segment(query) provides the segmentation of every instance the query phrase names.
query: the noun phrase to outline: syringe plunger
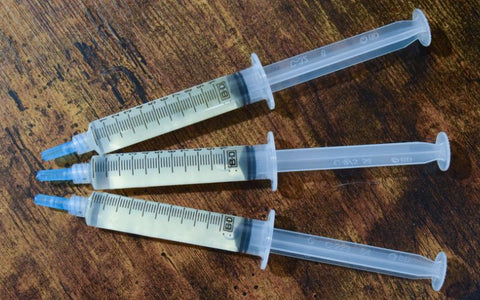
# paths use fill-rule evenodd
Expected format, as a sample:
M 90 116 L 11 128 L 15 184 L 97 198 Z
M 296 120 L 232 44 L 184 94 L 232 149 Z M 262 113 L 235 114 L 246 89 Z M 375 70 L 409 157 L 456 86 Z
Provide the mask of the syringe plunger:
M 270 253 L 325 263 L 367 271 L 411 279 L 432 279 L 432 288 L 436 291 L 440 290 L 446 276 L 447 258 L 444 252 L 439 253 L 434 261 L 420 255 L 388 249 L 339 240 L 274 228 L 273 239 Z

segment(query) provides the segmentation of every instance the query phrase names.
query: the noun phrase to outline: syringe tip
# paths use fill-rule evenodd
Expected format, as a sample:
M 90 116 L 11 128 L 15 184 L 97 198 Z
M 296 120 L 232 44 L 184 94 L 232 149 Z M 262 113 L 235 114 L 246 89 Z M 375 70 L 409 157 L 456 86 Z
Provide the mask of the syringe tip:
M 44 151 L 41 154 L 43 160 L 46 161 L 52 160 L 56 158 L 60 157 L 76 152 L 76 148 L 74 146 L 72 141 L 70 141 L 51 148 Z
M 37 180 L 42 181 L 64 181 L 73 180 L 73 175 L 70 168 L 65 168 L 61 169 L 43 170 L 38 171 L 36 176 Z
M 438 275 L 432 278 L 432 287 L 435 291 L 439 291 L 441 288 L 444 282 L 446 276 L 447 266 L 447 257 L 445 253 L 444 252 L 440 252 L 437 256 L 434 263 L 438 265 Z
M 67 198 L 48 195 L 42 194 L 37 194 L 34 199 L 35 204 L 52 208 L 64 210 L 68 210 L 67 206 L 69 199 Z

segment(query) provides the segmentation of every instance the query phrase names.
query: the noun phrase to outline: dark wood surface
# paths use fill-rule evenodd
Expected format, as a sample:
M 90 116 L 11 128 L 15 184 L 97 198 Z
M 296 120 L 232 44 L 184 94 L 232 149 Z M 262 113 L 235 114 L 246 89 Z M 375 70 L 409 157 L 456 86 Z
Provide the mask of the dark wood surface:
M 271 1 L 168 3 L 153 1 L 7 1 L 0 4 L 0 165 L 0 298 L 270 298 L 450 298 L 480 299 L 479 151 L 480 125 L 479 82 L 479 1 L 470 1 L 334 1 Z M 272 207 L 277 211 L 276 227 L 421 254 L 432 259 L 443 249 L 449 258 L 446 282 L 440 292 L 433 291 L 428 280 L 408 280 L 272 255 L 266 271 L 260 271 L 258 258 L 102 230 L 86 226 L 85 221 L 61 212 L 36 206 L 32 199 L 37 192 L 58 195 L 89 195 L 92 187 L 62 183 L 40 183 L 34 178 L 37 170 L 61 167 L 78 161 L 87 162 L 90 155 L 44 163 L 39 152 L 70 139 L 71 135 L 86 131 L 90 121 L 249 66 L 249 55 L 255 51 L 264 65 L 399 20 L 408 19 L 417 4 L 426 14 L 432 29 L 432 45 L 426 49 L 417 42 L 403 50 L 276 93 L 276 109 L 270 113 L 264 101 L 121 150 L 132 151 L 265 143 L 267 130 L 274 131 L 278 149 L 408 141 L 434 141 L 438 131 L 445 131 L 451 139 L 452 161 L 450 170 L 442 173 L 436 165 L 280 174 L 278 192 L 271 192 L 268 181 L 122 190 L 112 192 L 139 198 L 262 219 Z

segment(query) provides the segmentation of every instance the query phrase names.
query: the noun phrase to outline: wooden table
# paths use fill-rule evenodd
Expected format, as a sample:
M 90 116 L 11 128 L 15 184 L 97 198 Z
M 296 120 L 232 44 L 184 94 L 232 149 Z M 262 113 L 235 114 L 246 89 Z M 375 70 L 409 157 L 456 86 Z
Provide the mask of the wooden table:
M 0 6 L 1 170 L 0 233 L 0 298 L 256 298 L 441 298 L 480 298 L 479 223 L 479 147 L 477 141 L 480 136 L 479 8 L 478 1 L 424 1 L 421 6 L 430 21 L 433 37 L 431 46 L 425 49 L 417 42 L 403 50 L 276 93 L 276 109 L 270 113 L 264 101 L 121 150 L 134 151 L 264 143 L 268 129 L 274 132 L 278 149 L 411 141 L 434 141 L 438 131 L 445 131 L 451 139 L 452 159 L 450 170 L 442 173 L 434 163 L 419 166 L 291 173 L 279 175 L 279 192 L 271 192 L 268 181 L 120 190 L 114 192 L 122 195 L 261 219 L 273 208 L 277 211 L 276 227 L 421 254 L 432 259 L 441 249 L 449 258 L 446 282 L 439 293 L 433 291 L 428 280 L 414 281 L 272 255 L 266 270 L 261 272 L 257 258 L 88 227 L 83 219 L 35 205 L 32 199 L 37 192 L 56 195 L 90 195 L 91 186 L 62 183 L 40 183 L 34 178 L 37 171 L 89 160 L 90 155 L 42 163 L 40 151 L 69 140 L 72 135 L 86 131 L 90 121 L 249 66 L 249 54 L 256 52 L 264 65 L 398 20 L 409 19 L 415 4 L 410 1 L 322 1 L 298 4 L 293 1 L 202 2 L 186 3 L 147 1 L 7 1 Z

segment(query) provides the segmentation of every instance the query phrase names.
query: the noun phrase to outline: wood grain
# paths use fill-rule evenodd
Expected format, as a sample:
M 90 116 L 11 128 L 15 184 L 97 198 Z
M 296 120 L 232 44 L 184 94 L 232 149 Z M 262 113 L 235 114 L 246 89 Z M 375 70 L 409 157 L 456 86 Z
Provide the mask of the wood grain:
M 297 299 L 302 298 L 340 299 L 349 298 L 480 298 L 479 187 L 480 88 L 479 1 L 423 1 L 421 7 L 432 25 L 432 45 L 426 49 L 417 42 L 403 50 L 274 94 L 277 107 L 272 113 L 262 102 L 122 150 L 131 151 L 264 143 L 268 129 L 275 133 L 277 149 L 405 141 L 433 141 L 439 131 L 447 132 L 452 142 L 452 168 L 443 174 L 435 164 L 421 166 L 280 174 L 278 192 L 270 191 L 268 182 L 232 183 L 113 191 L 123 195 L 255 218 L 264 218 L 270 208 L 277 210 L 276 227 L 417 253 L 432 258 L 443 249 L 449 258 L 447 280 L 439 293 L 433 291 L 428 280 L 412 281 L 272 255 L 267 270 L 261 271 L 256 258 L 86 227 L 84 220 L 56 211 L 35 206 L 32 199 L 36 193 L 89 195 L 91 187 L 60 183 L 38 183 L 35 178 L 36 171 L 88 160 L 89 155 L 42 163 L 40 152 L 86 130 L 90 121 L 249 66 L 249 53 L 256 52 L 264 65 L 411 16 L 415 1 L 285 1 L 191 2 L 57 0 L 53 1 L 4 1 L 0 6 L 0 142 L 1 186 L 0 219 L 0 298 L 267 298 Z

